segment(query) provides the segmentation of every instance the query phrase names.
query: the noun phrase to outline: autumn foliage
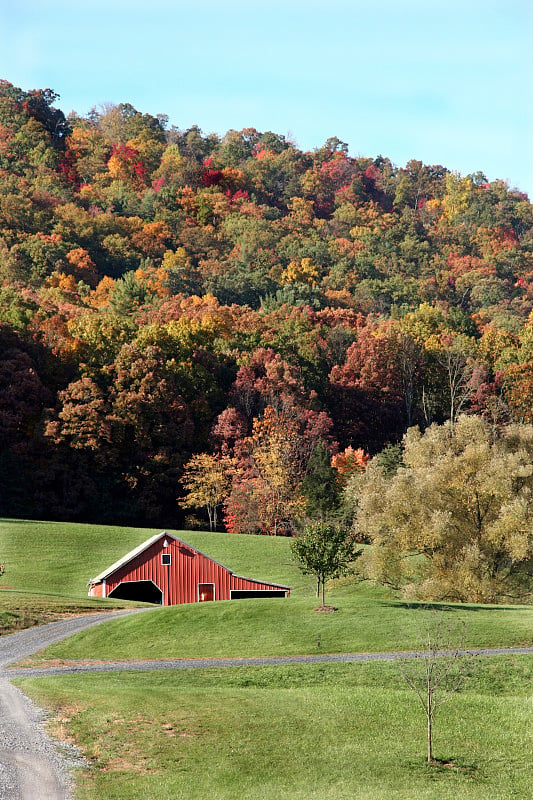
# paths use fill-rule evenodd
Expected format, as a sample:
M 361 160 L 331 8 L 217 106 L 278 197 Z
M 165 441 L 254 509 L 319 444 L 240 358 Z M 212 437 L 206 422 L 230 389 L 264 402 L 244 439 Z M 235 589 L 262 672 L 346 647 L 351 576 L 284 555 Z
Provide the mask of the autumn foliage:
M 459 412 L 477 415 L 493 426 L 530 422 L 533 393 L 533 209 L 527 197 L 501 181 L 488 182 L 482 174 L 465 176 L 414 160 L 398 167 L 385 157 L 351 157 L 347 144 L 334 137 L 313 151 L 303 151 L 284 136 L 251 128 L 206 135 L 196 126 L 183 130 L 125 103 L 94 108 L 87 116 L 64 115 L 50 89 L 25 91 L 2 80 L 0 87 L 0 500 L 3 515 L 179 526 L 191 510 L 212 526 L 236 532 L 291 535 L 309 516 L 337 514 L 343 487 L 386 447 L 400 443 L 408 427 L 457 422 Z

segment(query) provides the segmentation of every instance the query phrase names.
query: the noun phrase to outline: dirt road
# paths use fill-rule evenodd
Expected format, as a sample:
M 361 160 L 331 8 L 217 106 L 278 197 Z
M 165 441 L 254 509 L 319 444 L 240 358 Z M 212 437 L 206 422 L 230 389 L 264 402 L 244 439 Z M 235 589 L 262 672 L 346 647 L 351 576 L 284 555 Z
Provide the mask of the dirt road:
M 44 732 L 42 721 L 42 713 L 17 689 L 4 679 L 0 679 L 0 800 L 66 800 L 70 797 L 69 769 L 81 763 L 74 750 L 68 752 L 66 748 L 59 749 Z
M 71 800 L 70 774 L 73 768 L 83 763 L 75 749 L 52 741 L 43 727 L 44 713 L 9 682 L 5 667 L 83 629 L 123 615 L 137 612 L 122 611 L 86 615 L 59 621 L 6 636 L 0 638 L 0 800 Z

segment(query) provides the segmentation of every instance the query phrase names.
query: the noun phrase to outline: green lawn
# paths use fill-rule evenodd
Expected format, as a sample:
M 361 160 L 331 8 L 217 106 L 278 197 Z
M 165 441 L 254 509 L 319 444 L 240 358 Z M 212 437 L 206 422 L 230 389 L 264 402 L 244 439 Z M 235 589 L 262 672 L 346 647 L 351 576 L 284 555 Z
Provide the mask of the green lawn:
M 411 649 L 416 645 L 424 619 L 430 612 L 422 608 L 410 608 L 394 602 L 370 596 L 357 589 L 349 591 L 345 588 L 331 593 L 339 609 L 336 613 L 322 614 L 314 611 L 316 600 L 309 597 L 271 600 L 230 601 L 155 609 L 134 617 L 112 621 L 87 630 L 48 648 L 32 660 L 36 663 L 49 659 L 83 659 L 89 656 L 100 660 L 288 655 L 313 653 L 368 652 Z M 459 616 L 466 621 L 468 646 L 530 645 L 533 626 L 533 609 L 524 608 L 461 606 L 441 612 L 447 616 Z
M 157 531 L 153 530 L 67 523 L 14 520 L 0 520 L 0 560 L 6 563 L 5 575 L 0 579 L 0 587 L 39 593 L 56 594 L 73 598 L 87 597 L 87 581 Z
M 133 618 L 117 620 L 81 633 L 48 649 L 39 658 L 77 659 L 81 658 L 120 659 L 217 656 L 242 656 L 315 653 L 320 635 L 320 651 L 328 653 L 410 649 L 415 643 L 421 619 L 427 612 L 423 608 L 406 605 L 382 589 L 346 579 L 330 584 L 326 599 L 339 609 L 331 614 L 316 613 L 315 582 L 311 576 L 303 576 L 291 557 L 288 540 L 283 538 L 188 532 L 177 532 L 182 538 L 240 574 L 290 585 L 293 589 L 289 599 L 230 601 L 159 608 Z M 6 560 L 6 573 L 0 585 L 8 585 L 20 591 L 20 602 L 35 602 L 35 596 L 23 592 L 50 592 L 50 604 L 73 602 L 105 608 L 110 601 L 88 601 L 85 594 L 88 580 L 126 552 L 153 534 L 153 530 L 57 523 L 3 521 L 0 525 L 0 552 Z M 532 644 L 533 606 L 464 606 L 442 612 L 453 617 L 460 615 L 467 623 L 469 646 L 487 646 Z M 0 612 L 9 594 L 0 592 Z
M 532 659 L 527 657 L 485 659 L 465 690 L 450 701 L 437 721 L 434 753 L 448 765 L 425 766 L 425 719 L 392 664 L 315 665 L 65 676 L 19 681 L 24 690 L 54 710 L 54 731 L 79 743 L 93 766 L 81 773 L 76 800 L 180 800 L 466 800 L 524 800 L 530 796 L 531 700 Z M 346 579 L 328 585 L 327 601 L 339 609 L 332 614 L 317 613 L 313 579 L 300 573 L 291 558 L 287 539 L 187 532 L 178 535 L 238 573 L 293 586 L 291 598 L 207 603 L 154 609 L 137 616 L 103 624 L 47 649 L 35 659 L 120 659 L 353 652 L 411 649 L 429 609 L 407 604 L 382 589 Z M 0 553 L 7 566 L 0 594 L 0 614 L 25 613 L 31 625 L 32 615 L 75 612 L 117 605 L 86 598 L 86 581 L 152 534 L 154 530 L 5 520 L 0 525 Z M 440 611 L 444 616 L 466 620 L 469 646 L 531 645 L 533 607 L 456 605 Z
M 530 698 L 533 662 L 527 657 L 484 659 L 465 689 L 444 706 L 435 727 L 435 755 L 447 765 L 429 767 L 425 763 L 425 720 L 415 699 L 392 664 L 286 666 L 282 667 L 67 676 L 18 682 L 32 697 L 56 710 L 55 732 L 76 739 L 93 766 L 81 772 L 76 800 L 206 800 L 422 800 L 525 800 L 531 796 L 531 751 L 533 747 Z

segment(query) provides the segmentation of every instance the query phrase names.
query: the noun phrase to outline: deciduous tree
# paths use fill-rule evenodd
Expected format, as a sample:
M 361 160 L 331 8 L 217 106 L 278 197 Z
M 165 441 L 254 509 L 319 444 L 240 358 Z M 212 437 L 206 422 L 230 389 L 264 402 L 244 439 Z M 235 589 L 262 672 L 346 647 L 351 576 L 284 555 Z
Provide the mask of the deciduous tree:
M 416 657 L 398 661 L 400 672 L 410 689 L 414 691 L 423 709 L 426 720 L 427 762 L 431 764 L 435 761 L 433 748 L 434 724 L 437 710 L 462 688 L 471 670 L 473 657 L 465 648 L 465 625 L 461 620 L 451 621 L 444 608 L 426 609 L 430 616 L 425 625 L 421 625 L 415 646 Z
M 295 538 L 291 543 L 291 550 L 303 573 L 314 575 L 317 581 L 317 594 L 321 599 L 321 605 L 325 606 L 325 585 L 328 580 L 346 573 L 351 565 L 360 555 L 361 551 L 356 549 L 354 538 L 349 532 L 339 527 L 323 522 L 315 522 L 306 526 L 302 535 Z
M 510 425 L 498 432 L 486 421 L 477 417 L 460 416 L 456 424 L 432 425 L 423 435 L 415 428 L 410 429 L 404 439 L 403 464 L 391 478 L 379 467 L 371 464 L 364 475 L 352 477 L 357 497 L 356 530 L 371 538 L 370 577 L 401 588 L 407 597 L 474 602 L 494 602 L 508 598 L 527 598 L 532 589 L 531 568 L 533 560 L 533 425 Z
M 225 455 L 211 455 L 207 453 L 200 453 L 192 456 L 185 466 L 181 481 L 187 493 L 184 499 L 179 501 L 181 506 L 185 508 L 205 508 L 207 512 L 211 531 L 217 530 L 218 520 L 218 510 L 230 491 L 232 479 L 235 469 L 235 459 Z

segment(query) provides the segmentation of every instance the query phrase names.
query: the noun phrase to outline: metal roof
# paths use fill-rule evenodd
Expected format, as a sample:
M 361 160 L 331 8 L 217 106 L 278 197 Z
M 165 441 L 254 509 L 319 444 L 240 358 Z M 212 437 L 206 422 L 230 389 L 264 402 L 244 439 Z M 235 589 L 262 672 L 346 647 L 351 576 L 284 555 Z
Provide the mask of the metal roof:
M 284 589 L 290 589 L 291 587 L 275 583 L 237 575 L 232 570 L 173 534 L 171 534 L 166 531 L 162 532 L 153 536 L 126 554 L 107 568 L 94 578 L 88 581 L 88 586 L 102 582 L 106 578 L 149 548 L 153 544 L 162 538 L 170 538 L 221 567 L 237 578 L 242 578 L 257 583 L 276 587 Z

